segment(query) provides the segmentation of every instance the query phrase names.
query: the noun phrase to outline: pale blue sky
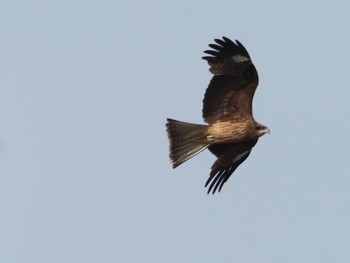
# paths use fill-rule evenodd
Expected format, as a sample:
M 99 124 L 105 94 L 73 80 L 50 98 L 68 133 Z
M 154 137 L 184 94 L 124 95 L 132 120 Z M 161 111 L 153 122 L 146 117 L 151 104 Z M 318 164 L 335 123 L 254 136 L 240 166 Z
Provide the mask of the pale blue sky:
M 0 2 L 0 254 L 0 262 L 66 263 L 71 262 L 130 262 L 175 263 L 214 262 L 269 263 L 350 262 L 349 152 L 350 104 L 349 70 L 350 50 L 350 1 L 173 1 L 8 1 Z M 207 195 L 204 185 L 215 158 L 207 151 L 173 171 L 168 157 L 168 144 L 164 125 L 166 117 L 202 124 L 201 112 L 203 95 L 211 76 L 201 56 L 209 43 L 223 35 L 241 41 L 248 50 L 259 72 L 260 82 L 254 101 L 254 113 L 256 120 L 270 127 L 272 133 L 261 139 L 246 162 L 238 168 L 220 194 Z

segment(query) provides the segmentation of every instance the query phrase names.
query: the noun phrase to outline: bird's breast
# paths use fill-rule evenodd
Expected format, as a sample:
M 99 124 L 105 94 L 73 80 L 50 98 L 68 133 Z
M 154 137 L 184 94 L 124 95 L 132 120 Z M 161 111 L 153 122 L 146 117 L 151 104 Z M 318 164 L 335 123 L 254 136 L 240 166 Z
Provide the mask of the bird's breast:
M 246 122 L 236 122 L 227 121 L 223 122 L 218 122 L 210 125 L 208 129 L 207 139 L 211 141 L 216 143 L 231 142 L 239 142 L 251 139 L 251 127 L 250 123 Z

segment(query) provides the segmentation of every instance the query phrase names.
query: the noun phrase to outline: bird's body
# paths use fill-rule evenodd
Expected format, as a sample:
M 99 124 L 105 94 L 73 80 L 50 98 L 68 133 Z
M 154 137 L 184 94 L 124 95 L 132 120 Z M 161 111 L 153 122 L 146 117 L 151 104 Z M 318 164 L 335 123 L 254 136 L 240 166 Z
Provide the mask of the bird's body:
M 255 68 L 251 61 L 248 53 L 240 42 L 235 43 L 223 36 L 223 40 L 219 39 L 215 39 L 216 44 L 208 45 L 215 50 L 204 51 L 211 56 L 202 57 L 207 61 L 210 66 L 210 72 L 215 75 L 210 82 L 205 94 L 203 102 L 203 117 L 207 125 L 193 124 L 169 119 L 166 125 L 170 144 L 170 157 L 173 163 L 173 169 L 202 151 L 208 148 L 217 158 L 212 167 L 210 175 L 205 186 L 209 186 L 208 193 L 213 189 L 212 194 L 218 189 L 220 191 L 223 185 L 242 162 L 246 159 L 257 142 L 259 137 L 269 132 L 267 127 L 256 122 L 253 117 L 252 112 L 252 102 L 255 91 L 258 84 L 258 76 Z
M 255 137 L 255 128 L 254 130 L 255 122 L 249 118 L 246 122 L 224 121 L 219 121 L 209 125 L 208 128 L 208 135 L 211 139 L 212 143 L 237 143 L 245 141 Z

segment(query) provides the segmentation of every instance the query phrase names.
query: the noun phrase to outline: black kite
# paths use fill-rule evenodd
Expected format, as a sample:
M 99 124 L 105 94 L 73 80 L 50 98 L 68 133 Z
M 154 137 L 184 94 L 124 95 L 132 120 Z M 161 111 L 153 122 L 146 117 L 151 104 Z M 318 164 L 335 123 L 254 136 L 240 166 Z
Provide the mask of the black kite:
M 217 190 L 219 191 L 239 165 L 247 159 L 252 149 L 257 142 L 260 136 L 270 132 L 267 127 L 256 122 L 253 117 L 252 110 L 252 102 L 254 94 L 258 84 L 258 75 L 247 51 L 239 41 L 234 42 L 224 36 L 223 39 L 215 39 L 216 44 L 210 44 L 211 50 L 203 51 L 209 55 L 202 58 L 207 61 L 210 67 L 210 72 L 214 75 L 206 91 L 203 102 L 203 110 L 202 112 L 204 120 L 209 125 L 202 125 L 183 122 L 171 119 L 167 119 L 166 127 L 170 143 L 170 157 L 174 169 L 181 164 L 204 150 L 208 148 L 217 158 L 211 168 L 210 176 L 206 182 L 205 187 L 209 185 L 208 194 L 212 191 L 213 195 Z

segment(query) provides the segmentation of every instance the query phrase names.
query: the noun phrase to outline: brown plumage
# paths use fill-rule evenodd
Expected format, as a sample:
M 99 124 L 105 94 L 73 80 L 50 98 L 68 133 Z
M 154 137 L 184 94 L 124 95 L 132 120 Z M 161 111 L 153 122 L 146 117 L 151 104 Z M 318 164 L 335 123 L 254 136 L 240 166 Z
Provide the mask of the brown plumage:
M 252 103 L 254 94 L 258 84 L 258 75 L 247 51 L 239 41 L 234 42 L 224 36 L 222 39 L 215 39 L 216 44 L 210 44 L 211 50 L 203 51 L 209 55 L 202 58 L 207 61 L 210 67 L 210 72 L 214 75 L 205 93 L 203 104 L 203 115 L 204 121 L 209 125 L 202 125 L 183 122 L 171 119 L 167 119 L 166 125 L 170 144 L 170 157 L 174 169 L 181 164 L 204 150 L 208 148 L 217 158 L 213 165 L 208 179 L 206 182 L 205 187 L 209 186 L 208 193 L 219 191 L 239 165 L 247 159 L 252 149 L 257 142 L 259 137 L 270 132 L 267 127 L 256 122 L 253 117 L 252 110 Z

